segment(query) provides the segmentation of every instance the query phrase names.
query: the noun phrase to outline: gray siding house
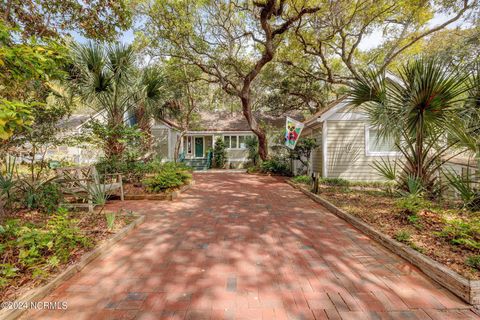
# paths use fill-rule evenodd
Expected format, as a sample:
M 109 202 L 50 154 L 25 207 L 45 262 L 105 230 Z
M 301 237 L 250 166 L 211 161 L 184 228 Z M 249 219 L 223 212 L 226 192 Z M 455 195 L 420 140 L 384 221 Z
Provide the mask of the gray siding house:
M 157 153 L 162 159 L 170 161 L 174 159 L 176 142 L 179 141 L 181 153 L 183 153 L 184 158 L 198 163 L 206 159 L 208 151 L 214 148 L 215 141 L 219 138 L 223 140 L 226 146 L 227 160 L 226 168 L 242 168 L 246 167 L 249 161 L 246 143 L 247 138 L 256 135 L 251 131 L 245 118 L 241 112 L 217 111 L 211 111 L 209 112 L 200 112 L 199 117 L 192 129 L 187 131 L 182 135 L 182 129 L 171 121 L 167 120 L 157 120 L 152 127 L 152 132 L 156 146 Z M 256 114 L 258 121 L 268 127 L 270 132 L 274 132 L 278 133 L 284 130 L 285 122 L 285 116 L 274 117 L 261 114 Z M 296 115 L 292 115 L 298 119 L 303 119 Z M 269 145 L 274 145 L 272 141 Z
M 303 137 L 311 137 L 315 138 L 319 147 L 314 150 L 311 161 L 312 172 L 318 176 L 333 178 L 341 178 L 354 181 L 377 181 L 383 179 L 371 166 L 375 160 L 386 159 L 395 159 L 401 155 L 395 148 L 393 141 L 386 141 L 378 139 L 376 129 L 370 125 L 367 115 L 351 108 L 346 98 L 342 98 L 330 104 L 328 108 L 316 114 L 305 121 L 305 127 L 302 133 Z
M 227 168 L 243 168 L 248 162 L 248 150 L 246 146 L 246 138 L 254 135 L 242 115 L 236 112 L 216 112 L 206 113 L 200 113 L 200 119 L 195 125 L 193 129 L 187 131 L 182 134 L 182 129 L 169 120 L 157 120 L 152 128 L 152 133 L 155 139 L 157 146 L 157 153 L 164 159 L 170 161 L 174 160 L 176 143 L 180 143 L 180 152 L 186 160 L 195 160 L 198 162 L 205 161 L 209 150 L 214 148 L 215 141 L 219 138 L 223 139 L 226 147 L 227 159 Z
M 370 124 L 368 116 L 358 108 L 352 108 L 347 98 L 342 98 L 333 102 L 325 109 L 309 118 L 304 122 L 305 126 L 301 136 L 315 138 L 319 147 L 312 152 L 311 165 L 311 171 L 315 176 L 327 178 L 341 178 L 353 181 L 381 181 L 385 179 L 371 166 L 376 161 L 382 160 L 393 161 L 401 157 L 401 153 L 396 149 L 393 141 L 379 139 L 376 128 Z M 464 154 L 448 160 L 445 166 L 448 170 L 453 170 L 459 174 L 473 176 L 477 176 L 475 158 Z

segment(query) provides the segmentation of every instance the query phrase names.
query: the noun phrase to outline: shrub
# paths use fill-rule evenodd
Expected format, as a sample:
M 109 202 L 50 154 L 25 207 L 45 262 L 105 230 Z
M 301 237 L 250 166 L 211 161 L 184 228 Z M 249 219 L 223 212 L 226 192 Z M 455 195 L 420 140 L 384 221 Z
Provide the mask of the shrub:
M 279 157 L 276 157 L 269 160 L 263 161 L 260 166 L 260 171 L 264 173 L 270 173 L 282 175 L 290 175 L 290 169 L 288 164 L 286 160 Z
M 103 158 L 96 163 L 96 168 L 100 175 L 120 173 L 124 181 L 129 182 L 139 182 L 149 170 L 150 168 L 148 164 L 142 161 L 138 161 L 131 157 L 119 158 L 121 157 L 110 157 L 108 158 Z
M 292 181 L 296 183 L 307 184 L 311 184 L 312 182 L 312 178 L 310 176 L 302 175 L 300 176 L 296 176 L 292 178 Z
M 410 244 L 411 240 L 411 233 L 407 230 L 398 230 L 394 235 L 394 239 L 398 241 L 406 244 Z
M 401 198 L 395 202 L 396 206 L 396 207 L 402 211 L 400 212 L 409 215 L 415 215 L 420 211 L 423 209 L 427 209 L 432 205 L 427 201 L 419 196 L 412 195 L 408 195 L 408 196 Z
M 259 164 L 260 160 L 259 154 L 258 151 L 258 140 L 256 136 L 248 136 L 245 141 L 246 146 L 248 150 L 248 158 L 251 162 L 253 166 L 257 166 Z
M 150 192 L 163 192 L 169 189 L 176 188 L 181 186 L 191 179 L 192 176 L 184 170 L 178 168 L 176 164 L 168 164 L 163 167 L 161 171 L 157 173 L 154 177 L 145 179 L 144 178 L 143 182 L 146 188 Z
M 76 247 L 81 246 L 86 247 L 90 246 L 90 241 L 82 235 L 80 230 L 76 225 L 77 221 L 69 218 L 67 209 L 59 208 L 57 212 L 52 217 L 48 222 L 47 227 L 53 239 L 52 240 L 53 245 L 51 248 L 55 252 L 55 256 L 62 262 L 66 262 L 69 258 L 70 254 Z
M 63 199 L 63 196 L 60 185 L 54 182 L 45 184 L 41 189 L 38 196 L 36 205 L 37 209 L 41 212 L 50 214 L 58 210 L 59 206 Z
M 59 208 L 51 217 L 45 225 L 38 225 L 31 223 L 22 222 L 18 219 L 11 219 L 6 221 L 4 225 L 0 226 L 0 253 L 5 254 L 5 258 L 0 266 L 0 287 L 8 285 L 9 279 L 15 278 L 20 271 L 25 272 L 31 272 L 34 277 L 40 277 L 48 273 L 48 270 L 56 267 L 61 263 L 66 263 L 76 248 L 81 247 L 87 247 L 91 245 L 90 240 L 83 235 L 77 226 L 77 221 L 70 218 L 67 210 Z
M 465 263 L 469 266 L 478 270 L 480 270 L 480 255 L 473 255 L 475 256 L 471 256 L 466 259 Z
M 259 172 L 260 170 L 261 169 L 257 166 L 250 166 L 252 167 L 248 167 L 246 171 L 250 174 Z
M 460 219 L 456 219 L 449 221 L 447 221 L 446 225 L 441 232 L 436 234 L 447 239 L 453 244 L 459 245 L 471 250 L 476 250 L 480 249 L 480 219 L 474 219 L 468 222 Z
M 59 205 L 63 199 L 63 197 L 60 186 L 51 179 L 39 178 L 32 182 L 29 177 L 18 181 L 17 185 L 20 192 L 20 198 L 24 206 L 30 209 L 36 209 L 43 213 L 51 213 L 57 210 Z
M 341 178 L 323 178 L 318 181 L 322 184 L 330 186 L 338 186 L 347 187 L 350 185 L 349 181 Z
M 217 138 L 215 142 L 215 144 L 213 152 L 213 166 L 216 168 L 224 168 L 226 161 L 227 157 L 226 153 L 225 144 L 222 138 Z

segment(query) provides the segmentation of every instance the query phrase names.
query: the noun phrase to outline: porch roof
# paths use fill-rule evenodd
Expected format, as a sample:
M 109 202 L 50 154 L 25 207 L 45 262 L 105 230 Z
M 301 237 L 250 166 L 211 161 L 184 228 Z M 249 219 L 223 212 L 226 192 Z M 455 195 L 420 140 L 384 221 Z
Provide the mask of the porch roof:
M 214 111 L 204 112 L 206 111 L 200 113 L 200 119 L 197 128 L 199 129 L 190 130 L 189 132 L 231 132 L 251 132 L 250 127 L 242 112 L 232 111 L 234 112 L 226 111 Z M 285 125 L 285 115 L 279 116 L 274 116 L 263 114 L 258 112 L 253 114 L 258 122 L 277 128 L 283 128 Z M 288 116 L 300 121 L 304 120 L 304 117 L 300 114 L 288 114 Z

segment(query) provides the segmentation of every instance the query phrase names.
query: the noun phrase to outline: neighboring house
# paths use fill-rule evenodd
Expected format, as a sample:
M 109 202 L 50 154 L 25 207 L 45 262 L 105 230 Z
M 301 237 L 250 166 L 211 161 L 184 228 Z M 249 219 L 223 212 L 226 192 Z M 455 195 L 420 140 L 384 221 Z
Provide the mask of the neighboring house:
M 73 146 L 62 145 L 58 146 L 48 146 L 43 155 L 43 150 L 38 150 L 35 156 L 35 161 L 40 161 L 44 158 L 49 160 L 58 161 L 66 161 L 77 164 L 86 164 L 96 162 L 103 154 L 102 150 L 90 145 L 86 146 Z M 94 114 L 75 114 L 61 121 L 58 125 L 58 136 L 62 138 L 77 136 L 83 132 L 87 123 L 93 119 L 96 119 L 102 121 L 101 113 L 96 113 Z M 19 147 L 15 152 L 17 156 L 17 161 L 22 162 L 28 162 L 32 161 L 31 148 L 30 144 Z
M 376 161 L 393 161 L 402 155 L 395 147 L 394 141 L 379 138 L 377 129 L 370 124 L 368 116 L 358 108 L 353 108 L 346 97 L 333 102 L 325 109 L 304 121 L 305 126 L 301 136 L 315 138 L 319 147 L 312 152 L 311 171 L 315 176 L 330 178 L 341 178 L 353 181 L 381 181 L 385 179 L 371 166 Z M 475 174 L 475 163 L 463 156 L 458 156 L 448 161 L 446 166 L 461 174 Z
M 393 159 L 400 156 L 393 142 L 379 139 L 377 134 L 377 130 L 370 125 L 367 115 L 351 108 L 346 98 L 342 98 L 332 103 L 325 109 L 305 121 L 305 126 L 301 137 L 312 137 L 316 139 L 319 146 L 312 152 L 311 169 L 314 174 L 318 176 L 332 178 L 341 178 L 356 181 L 377 181 L 383 179 L 371 166 L 375 160 L 386 159 Z
M 194 128 L 185 132 L 180 142 L 180 150 L 187 162 L 187 163 L 204 164 L 209 150 L 213 149 L 217 139 L 223 139 L 226 147 L 227 159 L 227 168 L 244 168 L 248 163 L 248 150 L 246 144 L 246 139 L 255 135 L 250 129 L 248 124 L 243 114 L 239 112 L 217 111 L 203 112 L 199 114 L 200 118 Z M 181 129 L 176 126 L 172 121 L 157 121 L 153 126 L 152 133 L 156 140 L 158 154 L 164 159 L 173 160 L 176 142 L 181 136 Z M 285 116 L 278 117 L 274 117 L 263 115 L 257 115 L 258 121 L 270 128 L 270 131 L 279 131 L 284 129 L 285 123 Z

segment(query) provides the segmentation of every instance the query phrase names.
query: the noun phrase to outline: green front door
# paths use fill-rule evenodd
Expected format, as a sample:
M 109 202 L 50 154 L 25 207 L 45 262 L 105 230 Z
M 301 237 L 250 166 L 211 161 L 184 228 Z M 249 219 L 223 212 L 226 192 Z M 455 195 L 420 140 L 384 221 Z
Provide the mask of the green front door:
M 202 158 L 204 155 L 204 148 L 203 137 L 195 137 L 195 157 L 200 158 Z

